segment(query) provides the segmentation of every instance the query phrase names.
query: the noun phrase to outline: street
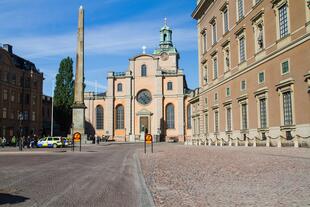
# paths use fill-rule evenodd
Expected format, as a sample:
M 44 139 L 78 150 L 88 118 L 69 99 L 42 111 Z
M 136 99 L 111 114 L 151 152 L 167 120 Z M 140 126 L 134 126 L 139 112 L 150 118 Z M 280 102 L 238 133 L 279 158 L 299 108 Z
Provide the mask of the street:
M 70 149 L 43 149 L 27 150 L 23 152 L 12 152 L 0 150 L 0 206 L 6 206 L 61 206 L 126 206 L 130 207 L 143 206 L 152 206 L 152 202 L 145 186 L 143 178 L 135 153 L 137 148 L 143 148 L 142 144 L 114 144 L 112 145 L 88 146 L 83 148 L 83 152 L 71 152 Z

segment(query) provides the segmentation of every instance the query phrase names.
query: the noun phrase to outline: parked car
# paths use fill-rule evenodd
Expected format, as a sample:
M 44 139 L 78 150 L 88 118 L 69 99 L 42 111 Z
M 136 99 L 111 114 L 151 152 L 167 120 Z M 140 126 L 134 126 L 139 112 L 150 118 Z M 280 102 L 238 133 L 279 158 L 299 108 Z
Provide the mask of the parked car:
M 62 147 L 63 145 L 66 146 L 68 145 L 68 143 L 65 137 L 62 144 L 62 138 L 60 137 L 44 137 L 46 138 L 42 138 L 38 141 L 37 146 L 38 147 L 54 147 L 52 148 Z

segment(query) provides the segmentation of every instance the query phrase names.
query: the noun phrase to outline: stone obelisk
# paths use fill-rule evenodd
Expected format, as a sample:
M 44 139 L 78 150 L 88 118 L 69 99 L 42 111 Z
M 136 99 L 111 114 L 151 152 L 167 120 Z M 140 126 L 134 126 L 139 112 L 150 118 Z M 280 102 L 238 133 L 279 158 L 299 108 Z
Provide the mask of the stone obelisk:
M 82 137 L 82 143 L 85 143 L 86 139 L 85 138 L 85 107 L 86 109 L 84 102 L 84 10 L 82 6 L 80 6 L 79 11 L 78 23 L 77 46 L 76 65 L 76 69 L 74 85 L 74 102 L 72 108 L 73 108 L 72 115 L 72 133 L 78 132 L 81 133 Z

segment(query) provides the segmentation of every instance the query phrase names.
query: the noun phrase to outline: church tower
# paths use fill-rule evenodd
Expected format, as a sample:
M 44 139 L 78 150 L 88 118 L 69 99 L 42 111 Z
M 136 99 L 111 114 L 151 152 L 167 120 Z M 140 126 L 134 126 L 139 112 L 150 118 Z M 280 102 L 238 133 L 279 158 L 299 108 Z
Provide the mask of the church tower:
M 164 25 L 161 29 L 160 32 L 160 41 L 159 48 L 155 49 L 155 50 L 152 55 L 159 56 L 160 56 L 161 62 L 163 67 L 162 70 L 168 71 L 172 71 L 177 72 L 178 68 L 178 66 L 179 54 L 177 50 L 174 46 L 172 40 L 172 30 L 167 24 L 167 18 L 165 18 Z M 166 61 L 169 59 L 171 61 Z

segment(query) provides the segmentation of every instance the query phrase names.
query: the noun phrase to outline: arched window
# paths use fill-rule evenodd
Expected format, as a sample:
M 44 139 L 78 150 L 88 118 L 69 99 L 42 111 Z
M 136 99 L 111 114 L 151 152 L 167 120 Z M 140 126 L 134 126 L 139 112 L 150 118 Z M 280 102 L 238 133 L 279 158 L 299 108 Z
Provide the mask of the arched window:
M 165 42 L 167 38 L 167 34 L 164 34 L 164 39 L 163 37 L 164 40 L 163 41 Z
M 96 108 L 96 129 L 104 129 L 104 111 L 102 106 L 100 105 L 99 104 Z
M 166 117 L 167 125 L 167 129 L 173 129 L 175 128 L 174 113 L 174 108 L 173 104 L 168 104 L 166 108 Z
M 167 84 L 167 90 L 173 90 L 173 83 L 169 81 Z
M 124 107 L 122 105 L 118 105 L 116 108 L 116 129 L 124 129 Z
M 188 104 L 187 109 L 187 128 L 190 129 L 191 129 L 191 106 L 192 105 Z
M 117 87 L 117 91 L 120 92 L 123 90 L 122 83 L 118 83 Z
M 145 64 L 144 63 L 141 67 L 141 76 L 145 77 L 146 75 L 147 77 L 147 68 Z

